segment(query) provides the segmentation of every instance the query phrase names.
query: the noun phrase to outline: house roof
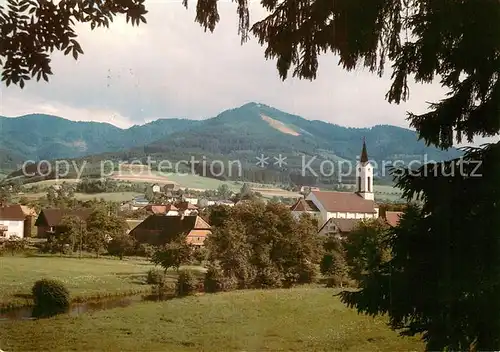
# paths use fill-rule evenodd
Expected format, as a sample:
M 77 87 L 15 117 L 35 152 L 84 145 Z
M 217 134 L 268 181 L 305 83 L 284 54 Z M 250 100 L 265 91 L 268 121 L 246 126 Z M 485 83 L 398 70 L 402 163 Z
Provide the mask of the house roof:
M 291 206 L 290 210 L 293 211 L 312 211 L 316 212 L 319 211 L 319 210 L 314 203 L 310 200 L 306 200 L 303 198 L 299 198 L 295 204 Z
M 393 227 L 397 226 L 399 222 L 400 218 L 403 213 L 404 212 L 386 211 L 385 215 L 385 219 L 388 224 Z
M 25 219 L 26 217 L 20 205 L 16 204 L 15 205 L 11 205 L 2 207 L 0 207 L 0 220 L 16 220 L 21 221 Z
M 342 212 L 365 213 L 376 213 L 377 204 L 372 200 L 366 200 L 356 193 L 328 191 L 313 191 L 311 192 L 328 212 Z
M 144 208 L 145 210 L 153 212 L 155 214 L 165 214 L 169 212 L 170 211 L 176 211 L 179 209 L 172 204 L 156 205 L 148 204 L 150 205 L 145 206 Z
M 43 209 L 40 213 L 35 223 L 35 226 L 58 226 L 64 216 L 76 216 L 81 219 L 85 220 L 89 217 L 92 212 L 92 209 L 75 209 L 77 210 L 63 209 L 54 208 L 50 209 Z
M 133 230 L 136 227 L 142 222 L 142 220 L 128 219 L 127 218 L 126 222 L 128 226 L 129 230 Z
M 210 235 L 211 231 L 209 230 L 194 230 L 190 231 L 186 238 L 187 243 L 195 245 L 203 245 L 205 239 Z
M 177 205 L 177 209 L 182 210 L 180 211 L 189 210 L 197 210 L 198 208 L 198 207 L 186 201 L 182 202 L 179 202 Z
M 339 232 L 342 233 L 347 233 L 352 231 L 363 219 L 356 219 L 332 218 L 327 221 L 323 225 L 318 232 L 320 232 L 329 224 L 334 223 L 337 227 Z
M 130 232 L 130 235 L 134 236 L 138 242 L 156 245 L 161 245 L 167 243 L 177 236 L 183 233 L 187 234 L 194 230 L 203 230 L 210 231 L 210 226 L 208 223 L 198 216 L 175 216 L 151 215 L 147 218 Z
M 26 217 L 27 216 L 36 216 L 37 214 L 36 210 L 30 207 L 24 205 L 20 205 L 20 206 L 22 210 Z

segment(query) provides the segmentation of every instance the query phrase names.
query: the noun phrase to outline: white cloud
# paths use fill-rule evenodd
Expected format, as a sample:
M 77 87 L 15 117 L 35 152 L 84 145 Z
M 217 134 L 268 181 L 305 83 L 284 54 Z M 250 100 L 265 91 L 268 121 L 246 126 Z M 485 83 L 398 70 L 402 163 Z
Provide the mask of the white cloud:
M 179 2 L 164 2 L 148 0 L 147 24 L 133 27 L 121 18 L 114 21 L 109 30 L 99 29 L 92 31 L 86 26 L 78 27 L 79 39 L 85 53 L 76 63 L 72 57 L 59 54 L 53 55 L 53 76 L 50 83 L 30 81 L 24 90 L 3 87 L 0 114 L 15 115 L 33 112 L 45 112 L 76 120 L 105 121 L 124 127 L 162 117 L 204 118 L 213 116 L 226 109 L 238 106 L 250 101 L 261 102 L 310 119 L 318 119 L 347 126 L 360 127 L 378 124 L 391 124 L 408 127 L 405 111 L 423 112 L 427 101 L 434 101 L 444 95 L 438 84 L 426 85 L 413 85 L 410 102 L 397 106 L 385 102 L 385 94 L 391 85 L 388 77 L 380 78 L 361 69 L 348 73 L 338 66 L 338 58 L 328 53 L 321 58 L 317 81 L 290 79 L 284 82 L 280 81 L 274 61 L 265 61 L 264 50 L 254 38 L 242 46 L 237 31 L 236 4 L 229 2 L 219 2 L 220 22 L 213 34 L 207 33 L 195 22 L 195 4 L 192 0 L 188 11 Z M 256 2 L 251 2 L 251 20 L 256 21 L 266 14 Z

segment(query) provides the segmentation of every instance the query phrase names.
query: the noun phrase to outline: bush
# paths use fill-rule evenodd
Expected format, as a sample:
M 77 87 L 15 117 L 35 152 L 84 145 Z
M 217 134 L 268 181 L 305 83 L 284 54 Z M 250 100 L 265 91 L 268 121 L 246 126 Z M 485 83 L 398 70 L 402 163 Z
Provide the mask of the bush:
M 185 270 L 179 271 L 179 276 L 177 281 L 176 290 L 176 294 L 179 296 L 185 296 L 195 294 L 198 289 L 199 280 L 191 271 Z
M 43 279 L 36 282 L 32 288 L 32 292 L 35 304 L 33 312 L 33 316 L 49 316 L 65 312 L 69 308 L 70 302 L 70 295 L 68 290 L 63 283 L 56 280 Z
M 137 245 L 136 243 L 135 251 L 134 255 L 150 258 L 154 254 L 155 250 L 155 247 L 151 245 L 143 243 L 138 243 Z
M 165 283 L 153 285 L 152 288 L 151 292 L 152 296 L 156 299 L 160 299 L 166 298 L 176 293 L 176 284 L 172 282 L 163 282 Z
M 236 279 L 232 276 L 226 277 L 222 269 L 217 265 L 212 264 L 208 266 L 208 268 L 204 280 L 204 291 L 210 293 L 220 292 L 225 291 L 230 291 L 236 289 L 238 283 Z
M 150 269 L 147 274 L 147 278 L 146 280 L 147 284 L 156 285 L 163 285 L 165 282 L 165 275 L 163 270 L 157 269 Z
M 21 253 L 26 249 L 27 245 L 27 241 L 24 239 L 22 239 L 17 236 L 11 236 L 4 244 L 5 251 L 10 252 L 11 255 L 13 255 Z

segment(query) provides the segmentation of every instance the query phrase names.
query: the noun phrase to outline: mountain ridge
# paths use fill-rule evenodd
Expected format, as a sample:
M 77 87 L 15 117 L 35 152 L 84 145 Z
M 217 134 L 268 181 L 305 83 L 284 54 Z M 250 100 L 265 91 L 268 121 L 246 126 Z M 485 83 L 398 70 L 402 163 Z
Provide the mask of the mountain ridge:
M 427 155 L 432 159 L 438 161 L 459 156 L 461 152 L 453 148 L 447 151 L 427 146 L 417 138 L 416 132 L 406 128 L 387 124 L 361 128 L 347 127 L 318 120 L 309 120 L 297 115 L 288 113 L 262 103 L 251 102 L 238 107 L 223 111 L 214 117 L 198 120 L 178 118 L 162 118 L 140 125 L 136 125 L 123 129 L 106 122 L 84 121 L 73 121 L 57 116 L 42 114 L 30 114 L 15 118 L 0 116 L 0 167 L 4 168 L 20 159 L 47 160 L 66 158 L 107 157 L 120 157 L 130 155 L 141 157 L 149 155 L 184 157 L 188 154 L 205 155 L 210 158 L 233 157 L 242 158 L 249 165 L 254 164 L 255 156 L 260 153 L 289 155 L 290 169 L 296 167 L 301 156 L 319 155 L 322 160 L 355 160 L 359 154 L 363 137 L 367 140 L 370 157 L 376 160 L 390 160 L 400 156 L 414 158 Z

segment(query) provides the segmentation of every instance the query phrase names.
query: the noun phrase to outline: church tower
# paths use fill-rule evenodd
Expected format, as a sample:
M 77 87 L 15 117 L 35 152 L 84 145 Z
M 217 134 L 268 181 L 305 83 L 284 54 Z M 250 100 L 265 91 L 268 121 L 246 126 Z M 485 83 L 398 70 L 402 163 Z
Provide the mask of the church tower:
M 363 138 L 363 145 L 361 154 L 359 162 L 358 161 L 356 170 L 357 182 L 357 194 L 367 200 L 374 200 L 373 181 L 373 168 L 368 159 L 366 144 Z

